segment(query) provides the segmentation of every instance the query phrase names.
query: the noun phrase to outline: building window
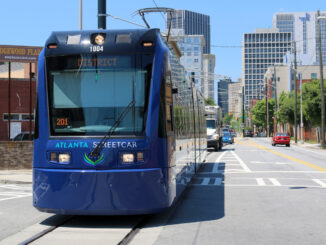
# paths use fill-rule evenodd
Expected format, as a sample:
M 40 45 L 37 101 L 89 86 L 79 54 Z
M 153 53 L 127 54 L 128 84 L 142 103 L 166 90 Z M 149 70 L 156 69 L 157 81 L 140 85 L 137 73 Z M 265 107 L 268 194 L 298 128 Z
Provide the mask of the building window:
M 10 115 L 10 120 L 13 121 L 28 121 L 30 120 L 30 114 L 26 114 L 12 113 Z M 3 116 L 3 121 L 8 121 L 8 113 L 4 113 Z M 34 114 L 31 115 L 32 116 L 32 120 L 34 120 Z
M 317 79 L 317 73 L 311 73 L 311 79 Z

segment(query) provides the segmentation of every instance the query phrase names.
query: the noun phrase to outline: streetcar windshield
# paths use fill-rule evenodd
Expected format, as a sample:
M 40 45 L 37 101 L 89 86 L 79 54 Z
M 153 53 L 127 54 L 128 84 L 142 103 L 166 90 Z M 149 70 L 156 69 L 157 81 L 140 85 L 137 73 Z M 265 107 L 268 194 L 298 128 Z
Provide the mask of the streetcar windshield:
M 152 65 L 152 55 L 109 56 L 108 55 L 85 55 L 69 56 L 47 57 L 47 69 L 49 108 L 51 135 L 102 135 L 106 133 L 119 117 L 124 108 L 133 100 L 135 100 L 135 105 L 123 119 L 113 134 L 132 135 L 142 135 L 144 130 Z
M 217 128 L 215 126 L 215 121 L 213 120 L 206 120 L 206 124 L 207 128 L 213 129 Z

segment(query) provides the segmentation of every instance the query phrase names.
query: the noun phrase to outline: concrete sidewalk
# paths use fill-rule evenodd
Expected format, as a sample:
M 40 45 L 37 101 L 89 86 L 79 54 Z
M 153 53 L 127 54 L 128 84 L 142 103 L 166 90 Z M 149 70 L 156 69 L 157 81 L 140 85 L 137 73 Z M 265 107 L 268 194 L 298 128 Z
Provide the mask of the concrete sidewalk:
M 32 172 L 31 168 L 30 170 L 23 169 L 25 170 L 0 170 L 0 183 L 5 184 L 31 184 L 32 182 Z
M 321 149 L 321 144 L 316 144 L 306 143 L 308 142 L 301 143 L 299 140 L 297 144 L 292 140 L 291 139 L 291 144 L 295 145 L 296 146 L 307 148 L 317 149 L 319 150 L 323 150 L 325 149 Z

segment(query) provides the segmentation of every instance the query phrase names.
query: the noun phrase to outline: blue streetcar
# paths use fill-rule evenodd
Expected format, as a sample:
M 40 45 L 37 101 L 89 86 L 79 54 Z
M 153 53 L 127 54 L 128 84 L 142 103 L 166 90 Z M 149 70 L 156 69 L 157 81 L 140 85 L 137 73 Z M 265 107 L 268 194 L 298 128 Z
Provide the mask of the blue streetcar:
M 206 156 L 206 129 L 203 98 L 192 82 L 187 77 L 183 67 L 178 62 L 178 58 L 181 54 L 174 41 L 165 42 L 158 29 L 144 29 L 140 30 L 106 30 L 63 32 L 53 32 L 47 41 L 39 59 L 38 91 L 34 147 L 33 178 L 33 204 L 40 211 L 63 214 L 82 215 L 99 215 L 142 214 L 159 212 L 171 206 L 177 199 Z

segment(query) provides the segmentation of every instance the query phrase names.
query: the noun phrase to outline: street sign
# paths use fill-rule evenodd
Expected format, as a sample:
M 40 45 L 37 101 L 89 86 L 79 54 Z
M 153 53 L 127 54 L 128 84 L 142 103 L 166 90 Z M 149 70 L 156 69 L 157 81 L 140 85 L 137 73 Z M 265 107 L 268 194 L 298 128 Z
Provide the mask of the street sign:
M 244 129 L 244 125 L 245 124 L 241 123 L 241 128 Z

